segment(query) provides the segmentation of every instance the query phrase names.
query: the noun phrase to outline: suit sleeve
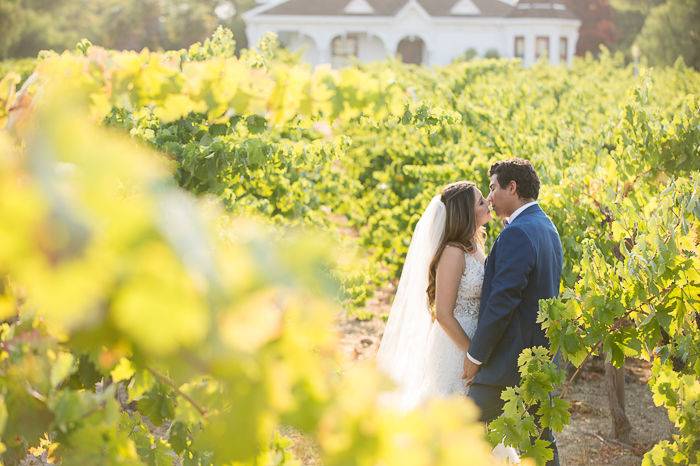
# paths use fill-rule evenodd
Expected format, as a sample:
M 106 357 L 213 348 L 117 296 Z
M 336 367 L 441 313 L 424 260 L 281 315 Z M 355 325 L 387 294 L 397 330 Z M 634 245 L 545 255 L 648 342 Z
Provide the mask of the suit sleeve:
M 517 227 L 513 226 L 503 230 L 498 240 L 499 244 L 495 260 L 495 273 L 491 283 L 491 290 L 486 302 L 482 308 L 475 334 L 469 349 L 469 354 L 475 359 L 485 364 L 489 361 L 492 351 L 501 339 L 516 309 L 522 300 L 522 293 L 528 283 L 530 272 L 534 268 L 536 260 L 535 251 L 527 235 Z

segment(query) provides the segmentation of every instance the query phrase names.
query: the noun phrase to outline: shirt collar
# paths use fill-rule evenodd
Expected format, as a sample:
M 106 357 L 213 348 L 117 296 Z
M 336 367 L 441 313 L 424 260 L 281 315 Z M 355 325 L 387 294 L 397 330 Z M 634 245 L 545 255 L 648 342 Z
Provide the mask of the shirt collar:
M 518 215 L 519 215 L 525 210 L 529 207 L 533 205 L 538 204 L 538 201 L 533 201 L 528 203 L 527 203 L 522 206 L 513 212 L 506 220 L 507 224 L 509 224 L 513 222 Z

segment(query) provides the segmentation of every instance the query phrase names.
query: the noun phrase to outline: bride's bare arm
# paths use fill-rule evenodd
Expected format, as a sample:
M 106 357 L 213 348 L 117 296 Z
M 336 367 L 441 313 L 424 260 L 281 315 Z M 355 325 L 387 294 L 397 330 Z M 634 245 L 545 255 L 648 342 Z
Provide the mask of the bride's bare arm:
M 436 293 L 435 298 L 436 318 L 439 324 L 460 349 L 465 352 L 469 349 L 470 342 L 460 324 L 454 316 L 454 312 L 460 280 L 465 266 L 465 259 L 463 250 L 454 246 L 447 246 L 443 252 L 441 257 L 438 263 L 436 275 Z

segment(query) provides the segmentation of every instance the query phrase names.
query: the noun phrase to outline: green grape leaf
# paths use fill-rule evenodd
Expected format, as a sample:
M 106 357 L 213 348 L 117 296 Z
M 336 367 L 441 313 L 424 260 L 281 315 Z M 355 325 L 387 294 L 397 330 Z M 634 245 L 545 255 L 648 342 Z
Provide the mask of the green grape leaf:
M 181 422 L 174 422 L 170 429 L 169 441 L 174 451 L 180 454 L 184 452 L 188 447 L 190 440 L 190 435 L 187 426 Z
M 4 396 L 0 395 L 0 438 L 2 438 L 3 433 L 4 433 L 8 417 L 8 413 L 6 403 L 5 405 L 5 400 Z
M 534 444 L 522 451 L 522 456 L 534 459 L 537 465 L 544 465 L 548 461 L 552 460 L 554 456 L 553 451 L 550 447 L 551 443 L 547 441 L 541 439 L 537 439 Z
M 72 379 L 78 379 L 70 386 L 73 388 L 94 387 L 97 382 L 102 378 L 102 374 L 98 370 L 93 362 L 87 354 L 81 354 L 78 360 L 78 367 Z
M 521 382 L 522 392 L 522 396 L 526 403 L 531 404 L 538 402 L 543 402 L 549 399 L 549 394 L 553 388 L 552 383 L 547 374 L 540 372 L 528 373 Z
M 549 427 L 555 432 L 561 432 L 565 426 L 570 422 L 570 415 L 569 411 L 570 403 L 564 399 L 553 397 L 550 403 L 541 403 L 537 412 L 540 417 L 540 422 L 543 427 Z
M 146 416 L 156 425 L 161 425 L 165 420 L 172 419 L 175 413 L 175 398 L 171 391 L 161 384 L 156 384 L 152 389 L 145 394 L 142 398 L 137 401 L 137 408 L 142 414 Z
M 68 377 L 77 370 L 76 362 L 74 357 L 71 353 L 65 352 L 59 352 L 56 356 L 54 361 L 51 366 L 50 380 L 52 387 L 56 388 L 60 384 Z
M 110 373 L 112 377 L 113 382 L 116 383 L 121 381 L 130 379 L 134 374 L 134 370 L 129 359 L 125 358 L 121 358 L 118 363 L 115 367 Z
M 138 369 L 129 383 L 127 389 L 129 397 L 129 401 L 135 401 L 140 399 L 144 394 L 152 389 L 155 383 L 155 378 L 148 370 L 139 370 Z

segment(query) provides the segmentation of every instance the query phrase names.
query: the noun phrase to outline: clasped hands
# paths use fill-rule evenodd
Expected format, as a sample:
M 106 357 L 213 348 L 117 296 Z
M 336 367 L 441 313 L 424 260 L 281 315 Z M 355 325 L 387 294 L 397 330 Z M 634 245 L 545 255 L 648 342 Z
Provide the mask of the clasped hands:
M 472 362 L 465 354 L 464 362 L 462 379 L 464 380 L 467 385 L 471 385 L 479 369 L 479 365 Z

